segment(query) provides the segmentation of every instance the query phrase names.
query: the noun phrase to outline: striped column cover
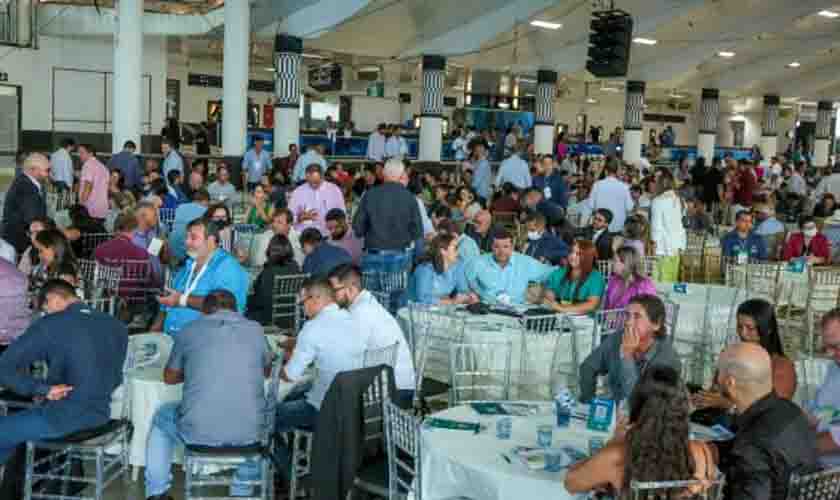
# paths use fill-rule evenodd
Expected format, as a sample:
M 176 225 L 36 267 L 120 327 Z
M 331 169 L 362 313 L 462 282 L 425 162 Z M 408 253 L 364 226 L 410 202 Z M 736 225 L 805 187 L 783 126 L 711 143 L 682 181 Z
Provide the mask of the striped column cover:
M 443 113 L 443 108 L 445 77 L 446 59 L 441 56 L 424 56 L 422 64 L 423 92 L 423 99 L 421 112 L 422 116 L 433 117 L 440 117 Z
M 715 135 L 717 133 L 719 109 L 719 89 L 711 89 L 703 88 L 700 109 L 700 116 L 699 133 Z
M 535 109 L 535 123 L 554 126 L 554 99 L 556 92 L 557 72 L 548 70 L 539 70 L 537 74 L 537 83 Z
M 645 82 L 641 81 L 628 81 L 626 89 L 625 115 L 624 124 L 624 130 L 642 130 L 642 126 L 644 109 L 644 102 Z
M 815 137 L 818 140 L 830 140 L 831 136 L 831 121 L 834 111 L 833 106 L 833 102 L 829 101 L 820 101 L 818 104 Z
M 778 134 L 778 119 L 780 99 L 779 95 L 764 95 L 764 113 L 762 123 L 762 135 L 765 137 L 776 137 Z
M 302 39 L 295 37 L 278 34 L 275 40 L 275 92 L 276 98 L 275 107 L 292 108 L 298 108 L 300 104 L 301 87 L 300 82 L 300 73 L 302 62 Z

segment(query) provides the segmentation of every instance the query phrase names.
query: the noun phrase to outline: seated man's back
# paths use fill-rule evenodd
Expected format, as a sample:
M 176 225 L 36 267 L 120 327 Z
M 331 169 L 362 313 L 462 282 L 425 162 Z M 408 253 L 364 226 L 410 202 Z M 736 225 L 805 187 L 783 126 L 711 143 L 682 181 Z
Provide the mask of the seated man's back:
M 244 443 L 257 441 L 263 425 L 262 419 L 265 408 L 264 383 L 264 366 L 268 365 L 270 357 L 261 325 L 232 311 L 222 310 L 203 316 L 188 324 L 177 336 L 167 368 L 184 372 L 183 398 L 179 413 L 179 428 L 188 441 L 207 444 Z

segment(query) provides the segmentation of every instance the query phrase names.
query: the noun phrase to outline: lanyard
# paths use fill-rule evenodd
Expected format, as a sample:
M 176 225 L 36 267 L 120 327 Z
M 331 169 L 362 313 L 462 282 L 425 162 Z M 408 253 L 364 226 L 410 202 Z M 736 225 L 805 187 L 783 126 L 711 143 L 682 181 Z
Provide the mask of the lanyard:
M 190 269 L 185 286 L 186 286 L 185 290 L 182 295 L 191 295 L 203 275 L 208 268 L 213 256 L 211 255 L 198 274 L 193 279 L 193 275 L 197 263 L 198 262 L 194 261 Z

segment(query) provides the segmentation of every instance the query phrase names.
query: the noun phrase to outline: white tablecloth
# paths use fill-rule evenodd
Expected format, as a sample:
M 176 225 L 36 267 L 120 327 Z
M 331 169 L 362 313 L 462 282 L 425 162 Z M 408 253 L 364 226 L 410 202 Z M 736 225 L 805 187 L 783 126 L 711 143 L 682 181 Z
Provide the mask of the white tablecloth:
M 463 343 L 476 343 L 511 342 L 511 381 L 514 393 L 519 399 L 544 399 L 549 393 L 548 381 L 543 382 L 537 378 L 545 378 L 551 366 L 556 349 L 558 358 L 555 367 L 554 382 L 562 382 L 569 386 L 574 386 L 573 379 L 562 380 L 566 373 L 577 374 L 577 367 L 572 368 L 572 353 L 571 334 L 567 332 L 560 333 L 559 339 L 554 335 L 548 335 L 542 338 L 529 337 L 524 365 L 522 355 L 522 336 L 519 320 L 513 317 L 495 314 L 481 315 L 474 315 L 464 311 L 459 311 L 466 319 Z M 578 365 L 591 350 L 591 334 L 593 323 L 591 319 L 585 316 L 575 316 L 571 318 L 576 329 L 580 359 Z M 443 381 L 449 381 L 449 367 L 445 364 L 428 360 L 426 376 Z M 408 308 L 398 310 L 398 317 L 404 329 L 409 328 L 410 316 Z M 502 364 L 504 359 L 498 358 L 497 363 Z M 494 369 L 502 369 L 501 365 Z M 524 366 L 524 372 L 520 369 Z
M 536 446 L 537 428 L 543 424 L 553 424 L 556 420 L 550 406 L 543 406 L 540 415 L 529 417 L 513 417 L 511 440 L 500 440 L 496 438 L 496 416 L 481 416 L 468 406 L 459 406 L 442 412 L 433 416 L 461 421 L 477 422 L 487 425 L 487 429 L 475 435 L 471 432 L 422 427 L 421 436 L 422 470 L 422 490 L 424 500 L 436 500 L 462 496 L 472 499 L 493 500 L 547 499 L 558 500 L 586 497 L 569 494 L 563 486 L 565 471 L 554 473 L 543 471 L 532 471 L 512 457 L 509 452 L 515 446 Z M 609 436 L 605 433 L 597 433 L 585 429 L 583 422 L 573 419 L 570 428 L 553 428 L 552 448 L 569 445 L 587 454 L 590 437 L 598 437 L 606 440 Z M 502 457 L 502 453 L 507 454 L 514 463 L 509 463 Z

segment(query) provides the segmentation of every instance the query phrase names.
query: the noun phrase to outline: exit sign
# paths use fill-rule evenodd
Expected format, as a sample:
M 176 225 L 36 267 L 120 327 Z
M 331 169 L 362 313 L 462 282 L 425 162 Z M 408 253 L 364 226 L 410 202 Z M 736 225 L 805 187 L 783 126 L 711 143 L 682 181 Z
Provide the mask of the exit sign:
M 8 81 L 8 73 L 0 71 L 0 82 L 4 82 Z

